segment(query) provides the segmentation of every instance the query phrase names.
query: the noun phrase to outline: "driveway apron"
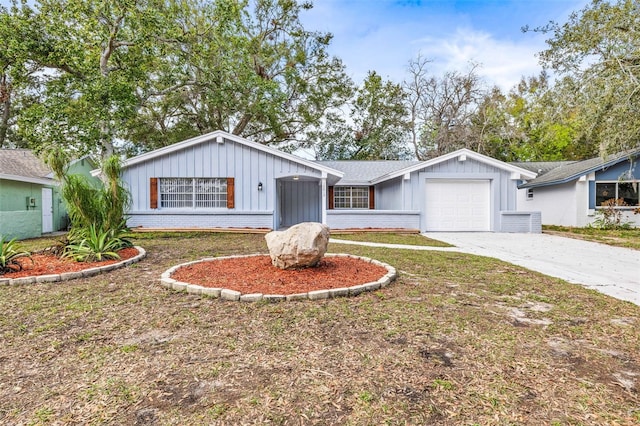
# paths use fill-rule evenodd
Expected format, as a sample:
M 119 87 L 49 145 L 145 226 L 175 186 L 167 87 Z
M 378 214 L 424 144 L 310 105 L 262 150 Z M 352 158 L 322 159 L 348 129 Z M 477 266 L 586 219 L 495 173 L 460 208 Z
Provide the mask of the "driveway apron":
M 460 252 L 492 257 L 574 283 L 582 285 L 613 297 L 640 305 L 640 251 L 569 238 L 546 234 L 484 233 L 442 233 L 438 232 L 422 234 L 428 237 L 455 245 Z

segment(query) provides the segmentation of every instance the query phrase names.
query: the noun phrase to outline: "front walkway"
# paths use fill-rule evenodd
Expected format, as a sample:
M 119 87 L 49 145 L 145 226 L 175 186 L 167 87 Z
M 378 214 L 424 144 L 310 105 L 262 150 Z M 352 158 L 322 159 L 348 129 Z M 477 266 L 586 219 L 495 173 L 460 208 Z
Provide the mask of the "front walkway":
M 355 244 L 404 249 L 447 251 L 455 251 L 495 258 L 573 283 L 579 284 L 616 298 L 628 301 L 640 306 L 640 251 L 610 246 L 598 243 L 546 234 L 485 233 L 481 232 L 441 233 L 423 233 L 427 237 L 449 243 L 456 247 L 450 248 L 355 242 L 331 238 L 331 242 L 340 242 Z

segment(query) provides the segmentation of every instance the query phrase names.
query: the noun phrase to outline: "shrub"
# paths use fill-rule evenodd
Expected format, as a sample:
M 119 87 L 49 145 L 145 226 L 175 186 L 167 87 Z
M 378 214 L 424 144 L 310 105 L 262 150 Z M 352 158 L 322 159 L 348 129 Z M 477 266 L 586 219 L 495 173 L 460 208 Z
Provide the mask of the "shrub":
M 119 259 L 118 250 L 132 246 L 131 242 L 119 236 L 120 232 L 114 229 L 109 229 L 105 230 L 92 225 L 86 229 L 82 229 L 78 231 L 71 231 L 76 233 L 69 238 L 70 243 L 65 247 L 63 256 L 72 258 L 77 261 L 88 262 L 112 259 Z
M 22 251 L 19 249 L 15 239 L 5 242 L 4 236 L 0 235 L 0 274 L 22 270 L 22 266 L 18 259 L 26 257 L 31 259 L 31 254 L 26 251 Z
M 618 199 L 612 198 L 601 203 L 602 208 L 597 210 L 595 213 L 595 218 L 590 227 L 598 229 L 625 229 L 630 228 L 630 224 L 622 222 L 623 214 L 622 210 L 615 207 L 619 207 L 626 206 L 626 204 L 622 198 Z

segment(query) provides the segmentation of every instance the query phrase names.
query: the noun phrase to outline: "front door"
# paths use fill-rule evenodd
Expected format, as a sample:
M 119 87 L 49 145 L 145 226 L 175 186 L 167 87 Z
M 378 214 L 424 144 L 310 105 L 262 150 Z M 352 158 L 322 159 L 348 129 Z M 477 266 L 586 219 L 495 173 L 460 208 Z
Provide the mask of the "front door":
M 48 233 L 53 232 L 53 203 L 52 188 L 42 188 L 42 233 Z

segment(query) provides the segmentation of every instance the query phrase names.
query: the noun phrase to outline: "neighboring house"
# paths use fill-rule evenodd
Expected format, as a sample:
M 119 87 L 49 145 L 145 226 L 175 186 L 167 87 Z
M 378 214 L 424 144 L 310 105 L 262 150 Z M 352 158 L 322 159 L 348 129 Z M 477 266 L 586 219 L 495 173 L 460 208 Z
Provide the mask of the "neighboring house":
M 14 238 L 21 239 L 37 237 L 45 233 L 49 233 L 59 229 L 62 215 L 56 181 L 51 176 L 51 170 L 37 157 L 30 150 L 20 149 L 0 149 L 0 234 L 7 238 Z
M 542 223 L 546 225 L 557 225 L 577 227 L 587 226 L 595 220 L 597 211 L 606 200 L 615 199 L 623 201 L 625 205 L 615 208 L 623 213 L 623 222 L 629 222 L 635 226 L 640 226 L 640 215 L 633 213 L 639 207 L 639 198 L 640 168 L 637 163 L 640 158 L 640 149 L 608 156 L 604 158 L 599 157 L 582 161 L 539 163 L 512 163 L 516 166 L 539 172 L 539 177 L 527 181 L 519 185 L 517 209 L 541 211 L 542 215 Z
M 324 223 L 333 229 L 372 228 L 430 231 L 455 231 L 540 232 L 539 213 L 516 212 L 517 181 L 535 178 L 536 173 L 464 149 L 427 161 L 343 161 L 327 162 L 307 160 L 221 131 L 216 131 L 126 160 L 123 164 L 123 179 L 132 194 L 132 205 L 128 215 L 128 226 L 133 227 L 158 228 L 243 228 L 282 229 L 300 222 L 313 221 Z
M 22 149 L 0 149 L 0 234 L 9 239 L 13 238 L 22 239 L 38 237 L 44 234 L 66 229 L 68 224 L 68 220 L 65 205 L 59 194 L 58 182 L 54 179 L 52 170 L 30 150 Z M 83 159 L 72 162 L 69 169 L 71 173 L 79 173 L 89 176 L 91 169 L 95 168 L 95 164 L 88 159 Z

